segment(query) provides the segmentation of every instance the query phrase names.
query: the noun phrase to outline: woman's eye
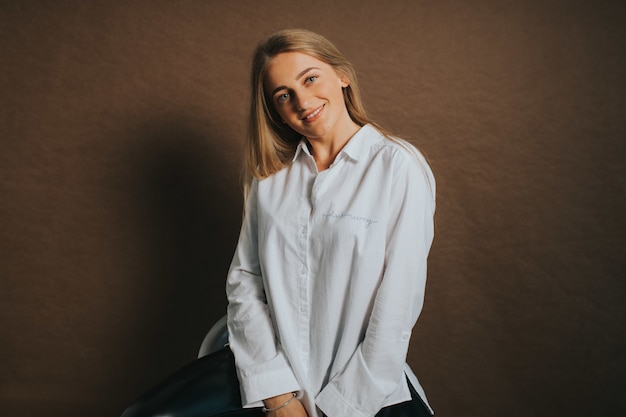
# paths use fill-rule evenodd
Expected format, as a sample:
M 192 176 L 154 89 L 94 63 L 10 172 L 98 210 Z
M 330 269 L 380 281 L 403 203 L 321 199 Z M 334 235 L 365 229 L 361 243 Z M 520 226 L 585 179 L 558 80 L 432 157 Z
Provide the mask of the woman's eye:
M 277 96 L 277 100 L 279 103 L 283 103 L 284 102 L 289 98 L 289 94 L 288 93 L 284 93 Z
M 318 77 L 319 76 L 313 75 L 315 76 L 311 76 L 307 77 L 306 81 L 310 83 L 311 82 L 315 81 Z

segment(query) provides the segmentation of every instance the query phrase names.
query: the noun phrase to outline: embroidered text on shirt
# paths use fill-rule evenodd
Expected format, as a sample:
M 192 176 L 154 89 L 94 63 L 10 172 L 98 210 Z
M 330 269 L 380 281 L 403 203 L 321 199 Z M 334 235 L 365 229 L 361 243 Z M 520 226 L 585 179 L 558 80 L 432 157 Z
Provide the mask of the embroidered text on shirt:
M 332 210 L 323 215 L 323 217 L 329 217 L 337 219 L 342 219 L 346 218 L 357 221 L 365 223 L 365 228 L 369 228 L 370 225 L 378 222 L 378 221 L 368 218 L 354 215 L 349 213 L 345 213 L 337 214 Z

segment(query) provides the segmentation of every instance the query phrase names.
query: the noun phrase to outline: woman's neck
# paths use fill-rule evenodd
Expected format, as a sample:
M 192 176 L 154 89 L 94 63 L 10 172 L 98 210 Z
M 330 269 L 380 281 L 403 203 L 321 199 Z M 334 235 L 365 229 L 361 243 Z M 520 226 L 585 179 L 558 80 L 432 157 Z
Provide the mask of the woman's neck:
M 355 123 L 350 118 L 350 122 L 345 125 L 340 131 L 332 137 L 307 138 L 308 144 L 317 166 L 319 172 L 329 168 L 343 148 L 361 127 Z

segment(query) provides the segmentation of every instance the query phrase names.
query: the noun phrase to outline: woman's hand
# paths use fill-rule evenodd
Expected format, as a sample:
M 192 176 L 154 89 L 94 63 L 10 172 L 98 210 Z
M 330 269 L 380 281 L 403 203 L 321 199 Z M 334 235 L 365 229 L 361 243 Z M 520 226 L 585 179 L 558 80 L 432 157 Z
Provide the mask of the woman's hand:
M 265 406 L 268 410 L 277 409 L 274 411 L 265 412 L 267 417 L 309 417 L 302 403 L 291 393 L 289 393 L 266 399 L 264 402 Z

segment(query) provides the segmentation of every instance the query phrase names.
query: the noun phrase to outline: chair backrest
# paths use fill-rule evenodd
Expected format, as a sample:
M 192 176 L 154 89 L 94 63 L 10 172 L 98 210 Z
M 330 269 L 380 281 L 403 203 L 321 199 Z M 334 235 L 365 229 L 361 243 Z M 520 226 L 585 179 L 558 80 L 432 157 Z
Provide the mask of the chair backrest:
M 227 316 L 225 315 L 215 323 L 208 332 L 203 341 L 199 350 L 198 358 L 202 357 L 221 349 L 228 344 Z

